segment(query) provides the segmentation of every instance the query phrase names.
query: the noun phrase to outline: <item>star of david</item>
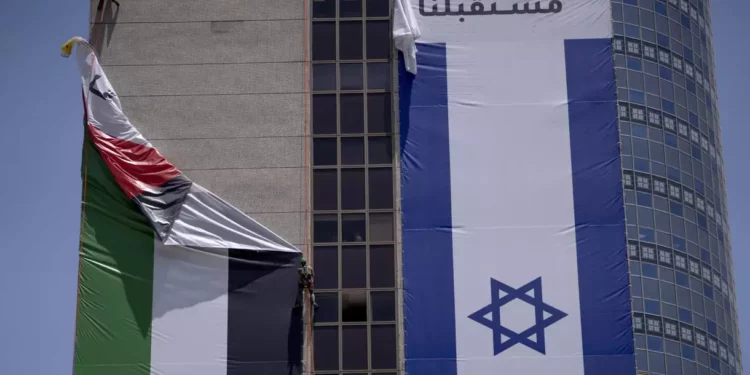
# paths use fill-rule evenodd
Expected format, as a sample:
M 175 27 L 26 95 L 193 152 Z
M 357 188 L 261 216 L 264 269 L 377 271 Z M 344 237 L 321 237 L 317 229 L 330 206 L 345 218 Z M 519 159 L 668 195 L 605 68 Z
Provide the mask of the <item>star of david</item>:
M 517 344 L 522 344 L 542 354 L 546 354 L 545 343 L 545 328 L 557 322 L 567 316 L 567 314 L 543 302 L 541 277 L 536 279 L 517 289 L 491 278 L 491 303 L 468 316 L 470 319 L 492 330 L 494 355 L 498 354 Z M 522 332 L 518 333 L 504 327 L 501 323 L 500 307 L 516 299 L 523 301 L 534 307 L 535 314 L 535 324 Z M 501 297 L 499 292 L 504 292 L 505 296 Z M 529 291 L 533 291 L 533 295 L 528 295 Z M 544 313 L 549 314 L 546 318 Z M 486 315 L 490 315 L 489 320 Z M 531 340 L 535 337 L 536 341 Z

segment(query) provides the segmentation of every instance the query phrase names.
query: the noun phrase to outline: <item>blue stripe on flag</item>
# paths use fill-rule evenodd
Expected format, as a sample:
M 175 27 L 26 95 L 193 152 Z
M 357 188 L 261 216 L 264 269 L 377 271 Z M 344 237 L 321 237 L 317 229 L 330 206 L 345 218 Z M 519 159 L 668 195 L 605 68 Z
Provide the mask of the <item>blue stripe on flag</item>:
M 444 45 L 419 44 L 417 58 L 419 65 L 416 77 L 405 72 L 403 58 L 399 59 L 401 160 L 404 302 L 405 358 L 406 374 L 456 375 L 456 349 L 452 236 L 450 163 L 446 50 Z
M 619 133 L 617 120 L 616 91 L 611 39 L 565 40 L 568 100 L 576 230 L 584 364 L 585 374 L 635 375 L 635 366 L 624 211 L 620 164 Z

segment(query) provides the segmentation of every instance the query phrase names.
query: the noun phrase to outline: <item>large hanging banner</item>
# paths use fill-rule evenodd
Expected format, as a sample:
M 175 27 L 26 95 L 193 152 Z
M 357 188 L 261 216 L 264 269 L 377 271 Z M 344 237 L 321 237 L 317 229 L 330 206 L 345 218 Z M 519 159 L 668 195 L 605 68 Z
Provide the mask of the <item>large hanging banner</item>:
M 399 78 L 401 138 L 405 369 L 410 375 L 602 375 L 635 375 L 635 367 L 617 117 L 615 78 L 611 45 L 611 13 L 609 0 L 560 0 L 514 3 L 509 0 L 483 1 L 457 0 L 412 0 L 412 7 L 421 35 L 416 44 L 417 74 L 407 73 L 402 58 Z

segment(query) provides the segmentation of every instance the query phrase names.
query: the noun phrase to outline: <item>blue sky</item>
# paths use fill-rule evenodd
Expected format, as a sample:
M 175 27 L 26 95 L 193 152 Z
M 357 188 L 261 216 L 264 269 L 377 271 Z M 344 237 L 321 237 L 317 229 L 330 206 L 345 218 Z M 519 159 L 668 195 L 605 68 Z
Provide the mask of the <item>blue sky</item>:
M 77 252 L 80 226 L 80 162 L 82 135 L 82 113 L 79 82 L 73 60 L 60 58 L 60 45 L 74 35 L 87 36 L 88 1 L 74 0 L 37 1 L 27 0 L 1 0 L 0 5 L 0 47 L 4 53 L 0 75 L 0 111 L 4 118 L 0 124 L 0 197 L 4 198 L 0 227 L 3 242 L 0 261 L 0 293 L 3 302 L 0 308 L 0 361 L 6 374 L 69 374 L 72 362 L 76 291 Z M 746 271 L 750 261 L 750 200 L 748 190 L 750 183 L 750 129 L 748 109 L 750 47 L 750 2 L 743 0 L 714 0 L 712 6 L 716 62 L 718 72 L 719 98 L 735 266 L 743 341 L 745 365 L 750 367 L 750 272 Z

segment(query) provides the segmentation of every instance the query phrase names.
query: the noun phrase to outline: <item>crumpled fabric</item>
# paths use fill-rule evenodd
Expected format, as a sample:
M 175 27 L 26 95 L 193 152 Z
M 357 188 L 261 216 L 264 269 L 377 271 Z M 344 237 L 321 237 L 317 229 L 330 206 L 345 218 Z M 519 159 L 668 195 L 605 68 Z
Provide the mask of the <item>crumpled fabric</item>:
M 421 35 L 411 4 L 411 0 L 394 0 L 393 33 L 394 43 L 396 48 L 403 53 L 406 70 L 415 75 L 417 71 L 416 52 L 417 54 L 416 41 Z

